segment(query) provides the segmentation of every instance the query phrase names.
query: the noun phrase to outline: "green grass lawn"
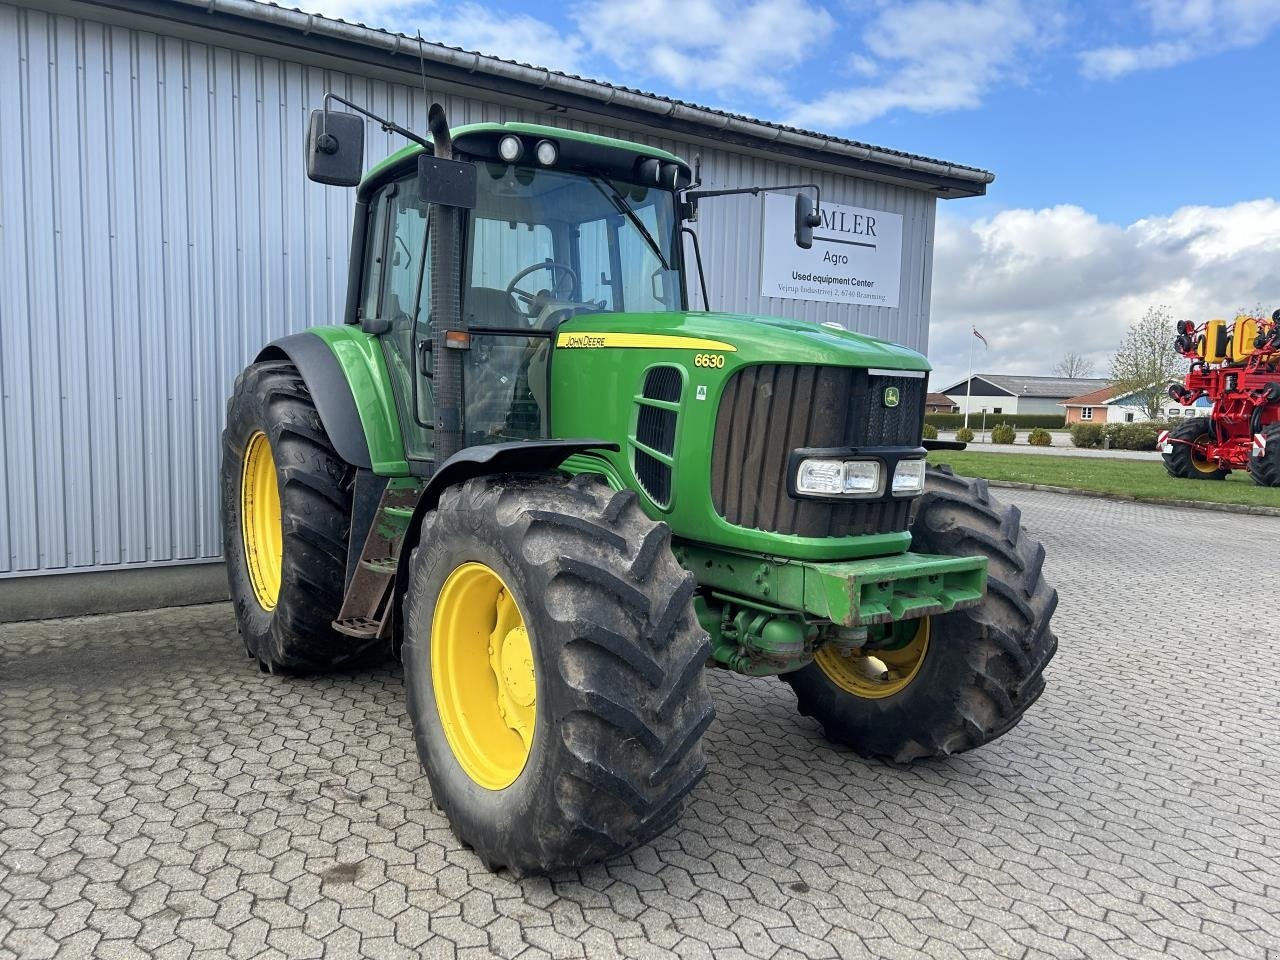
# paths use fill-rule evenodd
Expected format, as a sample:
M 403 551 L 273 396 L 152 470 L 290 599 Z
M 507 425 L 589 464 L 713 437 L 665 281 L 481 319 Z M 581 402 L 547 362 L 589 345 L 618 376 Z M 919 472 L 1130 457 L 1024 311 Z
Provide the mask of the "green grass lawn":
M 1167 474 L 1161 462 L 1114 459 L 959 451 L 936 451 L 929 455 L 930 464 L 947 463 L 959 474 L 990 479 L 1051 485 L 1133 497 L 1141 500 L 1172 499 L 1280 507 L 1280 488 L 1259 488 L 1244 471 L 1233 472 L 1223 481 L 1174 479 Z

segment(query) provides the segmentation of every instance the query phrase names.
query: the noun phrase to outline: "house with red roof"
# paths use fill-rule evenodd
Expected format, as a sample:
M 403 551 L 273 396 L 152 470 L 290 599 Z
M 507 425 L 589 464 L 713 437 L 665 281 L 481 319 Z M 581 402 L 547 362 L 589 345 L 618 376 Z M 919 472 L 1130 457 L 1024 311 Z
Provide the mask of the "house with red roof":
M 1062 401 L 1058 404 L 1066 409 L 1066 426 L 1076 423 L 1122 423 L 1143 422 L 1150 419 L 1145 401 L 1130 390 L 1124 390 L 1111 386 L 1105 386 Z M 1174 419 L 1186 417 L 1207 416 L 1212 409 L 1212 404 L 1203 398 L 1192 407 L 1185 407 L 1171 400 L 1167 400 L 1160 413 L 1160 419 Z

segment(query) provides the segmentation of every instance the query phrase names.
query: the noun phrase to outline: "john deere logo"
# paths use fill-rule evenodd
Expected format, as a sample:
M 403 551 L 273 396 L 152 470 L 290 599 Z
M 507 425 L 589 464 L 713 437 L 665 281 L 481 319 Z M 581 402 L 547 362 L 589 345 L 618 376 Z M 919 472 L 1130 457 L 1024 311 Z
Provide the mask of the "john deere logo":
M 888 408 L 898 407 L 900 400 L 899 389 L 896 387 L 887 387 L 884 392 L 883 398 L 884 406 Z

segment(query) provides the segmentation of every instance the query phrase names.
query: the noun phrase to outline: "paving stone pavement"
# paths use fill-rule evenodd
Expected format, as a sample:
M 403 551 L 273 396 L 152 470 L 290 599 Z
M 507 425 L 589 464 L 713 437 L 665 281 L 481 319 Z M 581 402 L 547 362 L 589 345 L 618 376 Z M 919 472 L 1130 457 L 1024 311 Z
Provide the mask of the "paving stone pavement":
M 618 861 L 545 880 L 492 875 L 455 841 L 431 800 L 413 750 L 397 667 L 294 681 L 258 674 L 244 657 L 227 605 L 0 628 L 0 957 L 659 957 L 1280 957 L 1280 652 L 1275 579 L 1280 520 L 1004 490 L 1049 550 L 1048 572 L 1060 588 L 1059 649 L 1044 698 L 1010 735 L 976 753 L 907 767 L 865 761 L 826 743 L 781 682 L 710 675 L 719 717 L 708 735 L 710 770 L 676 831 Z

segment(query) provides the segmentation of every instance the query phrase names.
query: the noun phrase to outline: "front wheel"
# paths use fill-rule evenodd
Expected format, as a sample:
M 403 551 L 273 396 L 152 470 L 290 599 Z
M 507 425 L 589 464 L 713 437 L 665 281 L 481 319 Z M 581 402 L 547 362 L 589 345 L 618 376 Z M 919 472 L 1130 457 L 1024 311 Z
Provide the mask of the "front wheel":
M 843 655 L 835 648 L 824 648 L 810 665 L 781 677 L 795 689 L 800 712 L 820 721 L 829 739 L 848 746 L 861 755 L 902 761 L 961 752 L 983 745 L 1013 728 L 1044 690 L 1043 671 L 1057 649 L 1057 640 L 1049 626 L 1058 596 L 1041 575 L 1045 549 L 1022 528 L 1017 507 L 1002 507 L 989 496 L 986 481 L 957 477 L 946 467 L 928 470 L 925 492 L 917 502 L 911 528 L 913 551 L 951 556 L 985 556 L 989 562 L 986 595 L 977 606 L 897 625 L 883 649 Z
M 669 527 L 646 518 L 631 491 L 614 492 L 592 479 L 528 475 L 479 478 L 446 490 L 411 556 L 405 603 L 403 657 L 409 710 L 419 754 L 436 800 L 459 840 L 473 849 L 490 869 L 507 867 L 517 874 L 542 873 L 604 859 L 648 841 L 673 823 L 705 767 L 700 738 L 714 715 L 702 672 L 711 647 L 691 607 L 694 579 L 673 559 Z

